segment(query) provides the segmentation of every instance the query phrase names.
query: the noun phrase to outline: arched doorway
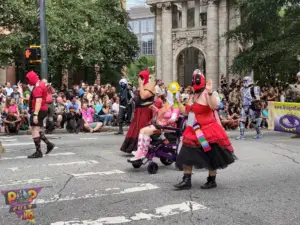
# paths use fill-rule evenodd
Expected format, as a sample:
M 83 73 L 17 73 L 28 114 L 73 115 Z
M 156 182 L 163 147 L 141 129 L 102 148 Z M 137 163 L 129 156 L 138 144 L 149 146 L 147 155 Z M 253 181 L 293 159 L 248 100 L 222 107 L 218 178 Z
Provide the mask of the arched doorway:
M 189 47 L 187 48 L 186 48 L 180 52 L 177 58 L 177 73 L 178 81 L 180 85 L 185 87 L 191 85 L 192 77 L 192 75 L 195 69 L 200 69 L 205 76 L 206 71 L 205 58 L 203 53 L 198 49 L 194 47 Z

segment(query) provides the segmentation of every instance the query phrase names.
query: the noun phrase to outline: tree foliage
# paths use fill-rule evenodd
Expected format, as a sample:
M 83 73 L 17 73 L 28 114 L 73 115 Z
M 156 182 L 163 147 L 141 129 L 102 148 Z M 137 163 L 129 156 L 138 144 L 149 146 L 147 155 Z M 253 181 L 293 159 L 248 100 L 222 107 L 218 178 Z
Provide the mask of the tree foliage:
M 295 73 L 299 70 L 299 63 L 297 60 L 297 55 L 300 55 L 300 0 L 236 0 L 236 6 L 240 9 L 242 21 L 239 26 L 227 33 L 227 38 L 231 41 L 238 41 L 244 48 L 234 60 L 231 70 L 232 72 L 241 74 L 247 71 L 254 70 L 255 74 L 259 77 L 262 82 L 269 80 L 276 74 L 280 74 L 280 80 L 286 82 L 295 77 Z
M 128 80 L 133 83 L 133 85 L 137 86 L 138 84 L 138 73 L 142 70 L 144 70 L 149 69 L 151 74 L 153 75 L 155 72 L 155 61 L 154 57 L 152 57 L 142 56 L 142 57 L 132 63 L 128 66 L 127 73 Z
M 138 49 L 137 38 L 128 28 L 128 15 L 120 6 L 120 0 L 90 0 L 86 1 L 78 0 L 46 0 L 46 17 L 48 32 L 48 59 L 50 72 L 54 73 L 59 69 L 66 68 L 75 70 L 79 68 L 88 67 L 93 67 L 97 62 L 100 66 L 104 64 L 112 66 L 126 64 L 130 63 L 136 55 Z M 36 8 L 34 1 L 24 0 L 1 0 L 0 7 L 0 27 L 12 32 L 8 35 L 0 35 L 0 66 L 4 66 L 12 64 L 12 62 L 22 63 L 25 48 L 31 44 L 39 44 L 39 27 L 36 23 Z

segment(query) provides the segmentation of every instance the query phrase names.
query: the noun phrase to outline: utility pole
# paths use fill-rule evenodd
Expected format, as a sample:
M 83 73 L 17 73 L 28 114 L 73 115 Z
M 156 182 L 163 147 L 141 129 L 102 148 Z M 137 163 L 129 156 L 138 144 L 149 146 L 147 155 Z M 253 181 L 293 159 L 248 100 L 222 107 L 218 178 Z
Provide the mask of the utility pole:
M 44 79 L 48 79 L 48 65 L 47 46 L 47 36 L 46 17 L 46 6 L 45 1 L 47 0 L 36 0 L 39 1 L 40 20 L 40 36 L 41 54 L 41 78 Z

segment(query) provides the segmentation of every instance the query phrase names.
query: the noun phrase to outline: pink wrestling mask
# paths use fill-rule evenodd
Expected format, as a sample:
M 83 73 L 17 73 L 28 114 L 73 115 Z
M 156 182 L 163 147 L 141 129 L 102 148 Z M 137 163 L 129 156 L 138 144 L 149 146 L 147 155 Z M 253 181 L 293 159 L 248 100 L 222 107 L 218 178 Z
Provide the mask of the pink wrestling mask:
M 163 104 L 163 102 L 161 98 L 157 98 L 155 101 L 155 105 L 158 109 L 162 108 Z

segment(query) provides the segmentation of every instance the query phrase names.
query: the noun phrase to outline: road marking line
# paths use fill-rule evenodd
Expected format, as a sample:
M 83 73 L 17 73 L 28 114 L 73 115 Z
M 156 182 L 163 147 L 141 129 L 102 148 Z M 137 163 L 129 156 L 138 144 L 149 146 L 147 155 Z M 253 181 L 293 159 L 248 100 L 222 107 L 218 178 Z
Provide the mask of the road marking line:
M 15 152 L 13 153 L 17 152 L 20 152 L 22 150 L 18 149 L 12 149 L 14 150 L 9 149 L 9 150 L 5 148 L 7 150 L 4 152 L 9 153 Z M 54 149 L 59 149 L 59 147 L 55 146 Z M 34 150 L 34 148 L 30 149 L 32 148 L 28 149 L 25 150 Z M 44 144 L 43 143 L 43 145 L 44 145 Z
M 57 202 L 69 201 L 87 199 L 97 198 L 101 197 L 114 195 L 118 195 L 130 193 L 146 191 L 159 189 L 159 187 L 155 185 L 148 183 L 146 184 L 141 184 L 137 187 L 136 187 L 125 189 L 122 191 L 117 192 L 113 193 L 107 193 L 107 192 L 102 194 L 100 193 L 88 194 L 81 196 L 74 196 L 75 193 L 71 193 L 74 195 L 72 196 L 68 196 L 60 198 L 59 195 L 55 195 L 54 197 L 47 199 L 37 199 L 33 200 L 32 204 L 45 204 Z M 8 206 L 0 206 L 0 209 L 4 209 L 10 207 Z M 134 190 L 136 191 L 131 191 Z
M 51 157 L 62 156 L 75 155 L 75 153 L 71 152 L 62 152 L 64 153 L 49 154 L 46 156 L 53 156 Z M 29 157 L 27 156 L 18 156 L 14 157 L 2 157 L 0 160 L 7 160 L 22 159 L 26 159 Z
M 76 165 L 93 164 L 97 164 L 100 162 L 93 160 L 90 160 L 86 161 L 80 161 L 65 163 L 60 163 L 44 164 L 32 166 L 18 167 L 7 168 L 7 170 L 10 170 L 15 172 L 16 171 L 17 171 L 30 168 L 36 167 L 40 167 L 55 166 L 63 166 Z
M 3 146 L 17 146 L 30 145 L 34 145 L 34 143 L 32 142 L 25 142 L 21 143 L 2 143 Z
M 7 142 L 13 142 L 18 140 L 16 139 L 8 139 L 6 140 L 2 140 L 0 141 Z
M 44 182 L 48 182 L 58 179 L 54 177 L 45 177 L 47 178 L 37 179 L 21 180 L 15 181 L 17 180 L 11 180 L 5 181 L 8 183 L 6 184 L 1 184 L 0 187 L 10 186 L 17 185 L 31 184 Z M 96 175 L 101 175 L 101 176 L 105 175 L 120 174 L 124 174 L 125 172 L 117 170 L 113 170 L 115 171 L 106 171 L 94 173 L 86 174 L 88 173 L 83 174 L 75 174 L 78 175 L 73 177 L 78 178 L 82 178 L 82 176 L 80 175 L 84 175 L 84 177 Z M 60 175 L 59 177 L 61 177 Z
M 155 209 L 153 214 L 142 212 L 137 213 L 133 216 L 129 217 L 122 216 L 112 217 L 108 217 L 100 218 L 96 220 L 85 220 L 63 221 L 52 223 L 50 224 L 53 225 L 94 225 L 115 224 L 128 223 L 136 221 L 157 219 L 160 218 L 176 215 L 193 211 L 202 210 L 206 209 L 208 208 L 196 202 L 188 201 L 180 204 L 176 204 L 163 206 Z
M 45 182 L 49 182 L 53 180 L 53 178 L 47 177 L 46 178 L 38 179 L 21 180 L 16 181 L 10 180 L 6 182 L 11 182 L 6 184 L 1 184 L 0 187 L 12 186 L 16 185 L 31 184 Z
M 102 194 L 94 193 L 96 194 L 87 194 L 83 196 L 77 196 L 79 197 L 72 196 L 68 196 L 60 198 L 59 197 L 58 195 L 57 195 L 52 198 L 45 200 L 47 199 L 37 199 L 33 201 L 33 204 L 43 204 L 57 202 L 65 201 L 69 201 L 85 199 L 97 198 L 100 197 L 112 195 L 118 195 L 130 193 L 145 191 L 158 189 L 159 187 L 155 185 L 148 183 L 146 184 L 142 184 L 137 187 L 136 187 L 125 189 L 123 191 L 107 194 L 106 193 Z
M 87 176 L 98 175 L 105 175 L 120 174 L 124 174 L 125 172 L 118 170 L 111 170 L 113 171 L 99 172 L 90 172 L 78 174 L 73 174 L 71 175 L 77 178 L 83 178 Z
M 95 140 L 99 138 L 97 138 L 80 138 L 80 140 Z

